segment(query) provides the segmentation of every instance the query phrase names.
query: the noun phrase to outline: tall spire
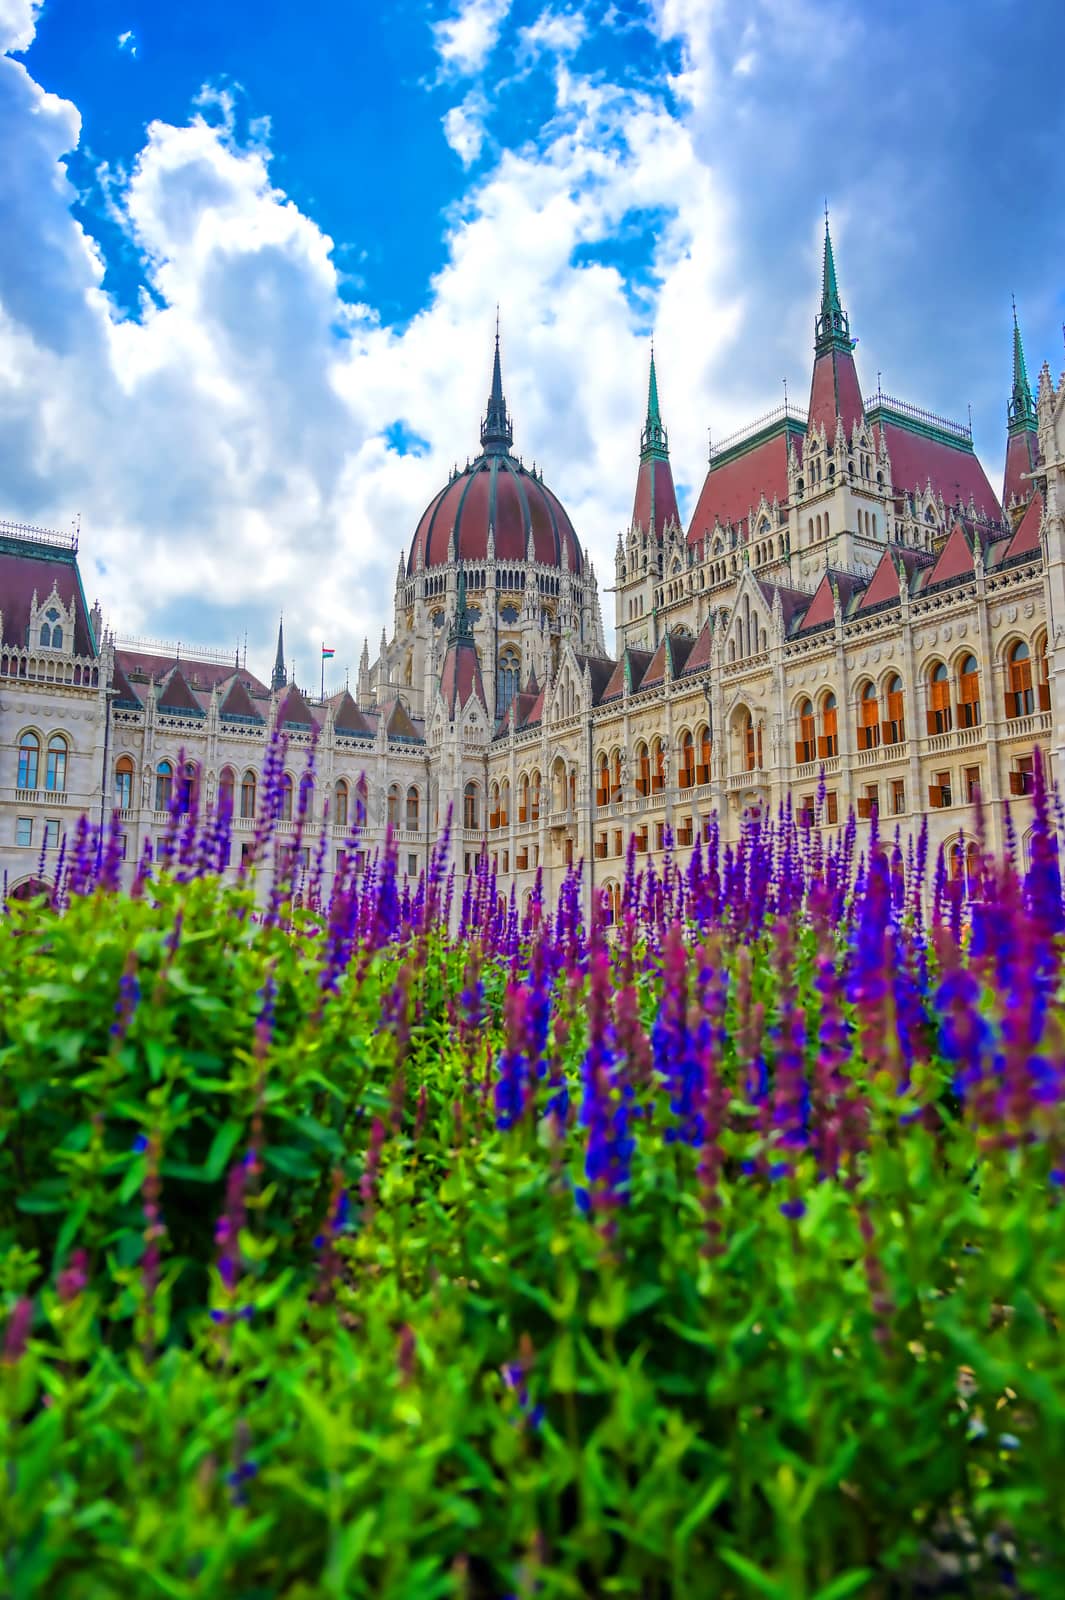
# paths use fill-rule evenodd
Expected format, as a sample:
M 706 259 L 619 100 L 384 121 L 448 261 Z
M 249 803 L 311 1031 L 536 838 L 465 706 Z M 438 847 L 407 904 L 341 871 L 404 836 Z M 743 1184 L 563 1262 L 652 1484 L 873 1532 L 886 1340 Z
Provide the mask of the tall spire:
M 464 568 L 460 563 L 458 570 L 455 614 L 449 633 L 449 644 L 473 639 L 473 631 L 468 612 L 466 582 Z
M 849 330 L 849 319 L 841 304 L 826 204 L 822 295 L 820 312 L 816 321 L 816 354 L 822 354 L 833 348 L 850 351 L 852 346 Z
M 481 444 L 486 453 L 500 454 L 508 452 L 513 442 L 512 422 L 507 410 L 502 386 L 500 350 L 499 313 L 497 305 L 494 358 L 491 390 L 486 413 L 481 425 Z
M 1009 434 L 1036 428 L 1037 424 L 1035 405 L 1027 374 L 1022 342 L 1014 298 L 1013 303 L 1013 366 L 1012 389 L 1008 410 Z
M 668 435 L 663 425 L 660 412 L 654 354 L 652 342 L 650 361 L 647 416 L 641 438 L 640 461 L 645 462 L 653 459 L 668 460 Z
M 279 622 L 279 629 L 276 655 L 271 680 L 271 688 L 273 692 L 278 692 L 287 686 L 287 675 L 285 666 L 283 632 L 283 614 Z

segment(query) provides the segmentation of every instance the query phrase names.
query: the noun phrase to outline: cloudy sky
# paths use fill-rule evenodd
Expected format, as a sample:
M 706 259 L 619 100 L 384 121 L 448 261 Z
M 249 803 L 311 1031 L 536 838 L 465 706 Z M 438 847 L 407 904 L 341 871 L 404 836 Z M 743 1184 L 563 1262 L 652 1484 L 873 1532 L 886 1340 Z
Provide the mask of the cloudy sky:
M 80 513 L 84 581 L 118 631 L 229 647 L 248 632 L 250 666 L 268 669 L 280 609 L 301 680 L 315 682 L 320 643 L 336 646 L 338 676 L 389 618 L 397 558 L 451 463 L 475 452 L 498 300 L 516 451 L 540 464 L 608 584 L 617 532 L 630 514 L 651 332 L 683 511 L 690 513 L 704 470 L 708 427 L 718 439 L 790 394 L 805 403 L 826 196 L 863 384 L 964 420 L 971 404 L 978 448 L 995 482 L 1001 475 L 1010 355 L 1010 293 L 1016 293 L 1032 376 L 1045 358 L 1060 370 L 1065 299 L 1065 9 L 1058 0 L 900 0 L 888 7 L 822 0 L 325 0 L 0 0 L 0 425 L 0 516 L 65 528 Z

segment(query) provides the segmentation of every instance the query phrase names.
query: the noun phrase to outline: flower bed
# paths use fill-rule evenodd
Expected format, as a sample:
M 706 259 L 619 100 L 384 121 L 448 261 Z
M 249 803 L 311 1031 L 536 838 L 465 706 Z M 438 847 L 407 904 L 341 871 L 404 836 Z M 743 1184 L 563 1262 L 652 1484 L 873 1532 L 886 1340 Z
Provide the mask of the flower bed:
M 786 814 L 726 853 L 713 839 L 684 872 L 630 869 L 619 926 L 583 915 L 576 873 L 550 913 L 536 896 L 524 922 L 484 874 L 453 909 L 443 848 L 415 894 L 400 888 L 391 852 L 323 899 L 316 880 L 219 881 L 224 818 L 181 826 L 129 895 L 116 891 L 117 857 L 85 830 L 57 891 L 0 919 L 0 1412 L 7 1472 L 0 1476 L 0 1561 L 12 1596 L 263 1596 L 772 1596 L 789 1600 L 941 1593 L 1061 1595 L 1065 1514 L 1065 1265 L 1061 890 L 1042 794 L 1029 872 L 984 860 L 972 896 L 888 841 L 859 856 L 852 828 L 830 850 Z

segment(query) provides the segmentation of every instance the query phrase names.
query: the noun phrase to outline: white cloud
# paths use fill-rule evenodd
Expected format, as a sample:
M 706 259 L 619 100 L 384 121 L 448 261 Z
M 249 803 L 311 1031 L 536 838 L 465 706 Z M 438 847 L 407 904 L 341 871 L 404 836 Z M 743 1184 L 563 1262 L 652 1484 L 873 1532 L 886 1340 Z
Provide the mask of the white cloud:
M 479 90 L 474 89 L 467 93 L 462 102 L 450 108 L 442 119 L 445 136 L 449 144 L 459 156 L 464 167 L 468 168 L 480 158 L 486 135 L 487 100 Z
M 36 31 L 36 22 L 43 0 L 0 0 L 0 54 L 26 51 L 32 42 Z
M 85 583 L 122 631 L 164 631 L 223 643 L 248 623 L 253 663 L 266 670 L 279 607 L 305 677 L 321 637 L 336 643 L 339 663 L 356 661 L 364 633 L 374 644 L 390 609 L 395 564 L 451 462 L 473 452 L 488 386 L 494 306 L 501 301 L 506 390 L 516 423 L 516 450 L 538 462 L 568 508 L 605 584 L 609 583 L 616 535 L 631 511 L 651 324 L 677 476 L 699 486 L 711 364 L 740 314 L 721 287 L 730 214 L 685 125 L 656 98 L 556 68 L 556 114 L 537 143 L 504 152 L 458 203 L 448 223 L 447 262 L 431 285 L 427 307 L 400 331 L 381 324 L 373 308 L 346 302 L 330 238 L 275 185 L 264 133 L 240 143 L 227 92 L 209 91 L 185 127 L 155 121 L 129 174 L 107 173 L 109 204 L 141 254 L 150 291 L 138 320 L 121 317 L 103 290 L 103 262 L 70 211 L 74 196 L 61 160 L 80 135 L 76 108 L 42 92 L 19 63 L 0 60 L 0 143 L 21 149 L 20 164 L 0 170 L 0 213 L 17 227 L 24 248 L 0 256 L 0 512 L 65 526 L 81 510 Z M 626 230 L 654 216 L 651 278 L 636 287 L 615 255 Z M 383 431 L 398 418 L 430 445 L 424 456 L 398 454 Z M 460 104 L 472 119 L 481 109 L 468 95 Z
M 433 27 L 436 48 L 444 70 L 468 76 L 475 75 L 483 68 L 496 43 L 510 9 L 511 0 L 460 0 L 456 13 Z
M 137 42 L 134 34 L 132 30 L 128 30 L 117 36 L 117 44 L 119 51 L 126 52 L 132 57 L 136 57 L 137 53 Z
M 583 41 L 587 31 L 587 23 L 583 14 L 577 11 L 561 12 L 546 8 L 532 24 L 520 29 L 518 35 L 520 54 L 534 58 L 547 54 L 566 56 L 573 54 Z

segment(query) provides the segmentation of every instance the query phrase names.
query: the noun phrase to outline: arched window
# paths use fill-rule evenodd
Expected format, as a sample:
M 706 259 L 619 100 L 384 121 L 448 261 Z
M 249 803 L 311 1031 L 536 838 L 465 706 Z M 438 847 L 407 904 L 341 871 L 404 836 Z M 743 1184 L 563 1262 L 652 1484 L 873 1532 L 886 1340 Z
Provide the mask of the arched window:
M 695 743 L 692 733 L 686 730 L 681 737 L 679 756 L 679 769 L 678 780 L 680 788 L 687 789 L 694 787 L 696 780 L 696 761 Z
M 809 698 L 804 698 L 798 705 L 798 735 L 795 748 L 796 762 L 801 765 L 811 762 L 815 759 L 816 749 L 816 739 L 814 709 L 812 702 Z
M 19 742 L 17 787 L 23 790 L 34 790 L 38 787 L 40 751 L 41 747 L 39 738 L 33 731 L 26 731 L 21 736 Z
M 528 775 L 522 774 L 519 779 L 518 786 L 518 823 L 526 823 L 529 819 L 529 782 Z
M 1031 714 L 1035 704 L 1029 646 L 1023 641 L 1017 641 L 1010 650 L 1007 661 L 1007 682 L 1006 705 L 1007 717 L 1014 718 Z
M 286 773 L 282 776 L 280 796 L 281 803 L 279 816 L 281 821 L 291 821 L 293 814 L 293 781 L 290 774 Z
M 825 695 L 821 705 L 823 731 L 818 743 L 818 758 L 836 757 L 839 753 L 838 712 L 836 696 L 831 690 Z
M 479 812 L 479 794 L 477 784 L 471 781 L 467 783 L 464 790 L 463 823 L 464 828 L 468 830 L 476 830 L 480 827 Z
M 232 767 L 226 766 L 221 770 L 219 781 L 219 811 L 228 816 L 232 816 L 234 807 L 236 776 Z
M 762 767 L 762 731 L 760 726 L 755 726 L 751 713 L 747 711 L 742 727 L 744 770 L 754 771 Z
M 860 693 L 858 709 L 858 749 L 872 749 L 878 745 L 880 739 L 879 716 L 879 708 L 876 690 L 872 682 L 866 682 Z
M 360 827 L 365 827 L 368 816 L 368 802 L 369 796 L 367 778 L 362 774 L 356 785 L 355 808 L 355 822 Z
M 115 768 L 115 804 L 118 809 L 125 811 L 131 809 L 134 774 L 134 764 L 131 757 L 124 755 L 117 760 Z
M 949 877 L 952 882 L 959 882 L 963 884 L 967 893 L 971 895 L 978 889 L 980 880 L 980 851 L 975 841 L 958 838 L 948 847 L 947 860 Z
M 505 779 L 500 786 L 500 828 L 509 826 L 510 804 L 510 781 Z
M 514 696 L 519 690 L 520 662 L 516 651 L 508 645 L 500 654 L 497 670 L 497 696 L 496 713 L 499 718 L 505 716 Z
M 886 694 L 887 706 L 887 715 L 882 727 L 883 744 L 888 745 L 896 745 L 905 741 L 904 699 L 902 678 L 896 673 L 888 681 Z
M 490 792 L 489 817 L 489 829 L 497 829 L 500 825 L 500 795 L 498 783 L 493 783 Z
M 699 735 L 699 760 L 697 768 L 697 781 L 700 785 L 709 783 L 712 749 L 712 743 L 709 727 L 704 724 Z
M 257 790 L 257 776 L 254 770 L 248 769 L 241 780 L 240 793 L 240 818 L 245 819 L 254 819 L 256 812 Z
M 1050 693 L 1046 635 L 1044 633 L 1037 642 L 1036 651 L 1036 691 L 1038 708 L 1042 711 L 1048 711 L 1050 707 Z
M 958 678 L 958 714 L 960 727 L 976 727 L 981 722 L 978 663 L 974 655 L 967 655 L 960 663 Z
M 68 748 L 66 740 L 62 735 L 54 734 L 48 739 L 45 789 L 52 792 L 61 793 L 65 791 Z
M 162 760 L 157 765 L 155 777 L 155 811 L 160 812 L 169 810 L 173 792 L 173 769 L 171 763 L 167 760 Z
M 665 775 L 664 747 L 660 739 L 654 739 L 652 754 L 653 769 L 651 787 L 653 792 L 660 792 L 664 789 Z
M 952 712 L 951 708 L 949 675 L 945 664 L 938 662 L 930 668 L 928 680 L 929 688 L 929 703 L 927 721 L 927 730 L 930 735 L 942 734 L 950 731 L 952 726 Z
M 637 773 L 636 784 L 637 793 L 643 797 L 650 793 L 650 757 L 646 744 L 642 741 L 637 745 L 635 753 Z
M 59 612 L 51 607 L 45 614 L 45 620 L 42 624 L 40 632 L 40 645 L 45 648 L 62 649 L 63 645 L 63 630 L 59 620 Z
M 346 780 L 338 779 L 334 788 L 334 823 L 345 828 L 348 822 L 349 790 Z
M 602 753 L 596 758 L 596 803 L 599 808 L 608 804 L 610 797 L 610 774 L 607 756 Z
M 194 810 L 197 798 L 198 782 L 198 766 L 193 760 L 185 763 L 181 779 L 179 797 L 179 811 L 184 814 Z
M 538 769 L 534 769 L 530 776 L 530 821 L 539 820 L 541 800 L 541 776 Z
M 405 825 L 408 831 L 416 831 L 419 827 L 420 796 L 417 787 L 412 785 L 408 788 L 406 796 L 406 810 Z
M 399 827 L 400 797 L 400 791 L 398 785 L 392 784 L 389 789 L 387 796 L 387 825 L 394 829 Z

